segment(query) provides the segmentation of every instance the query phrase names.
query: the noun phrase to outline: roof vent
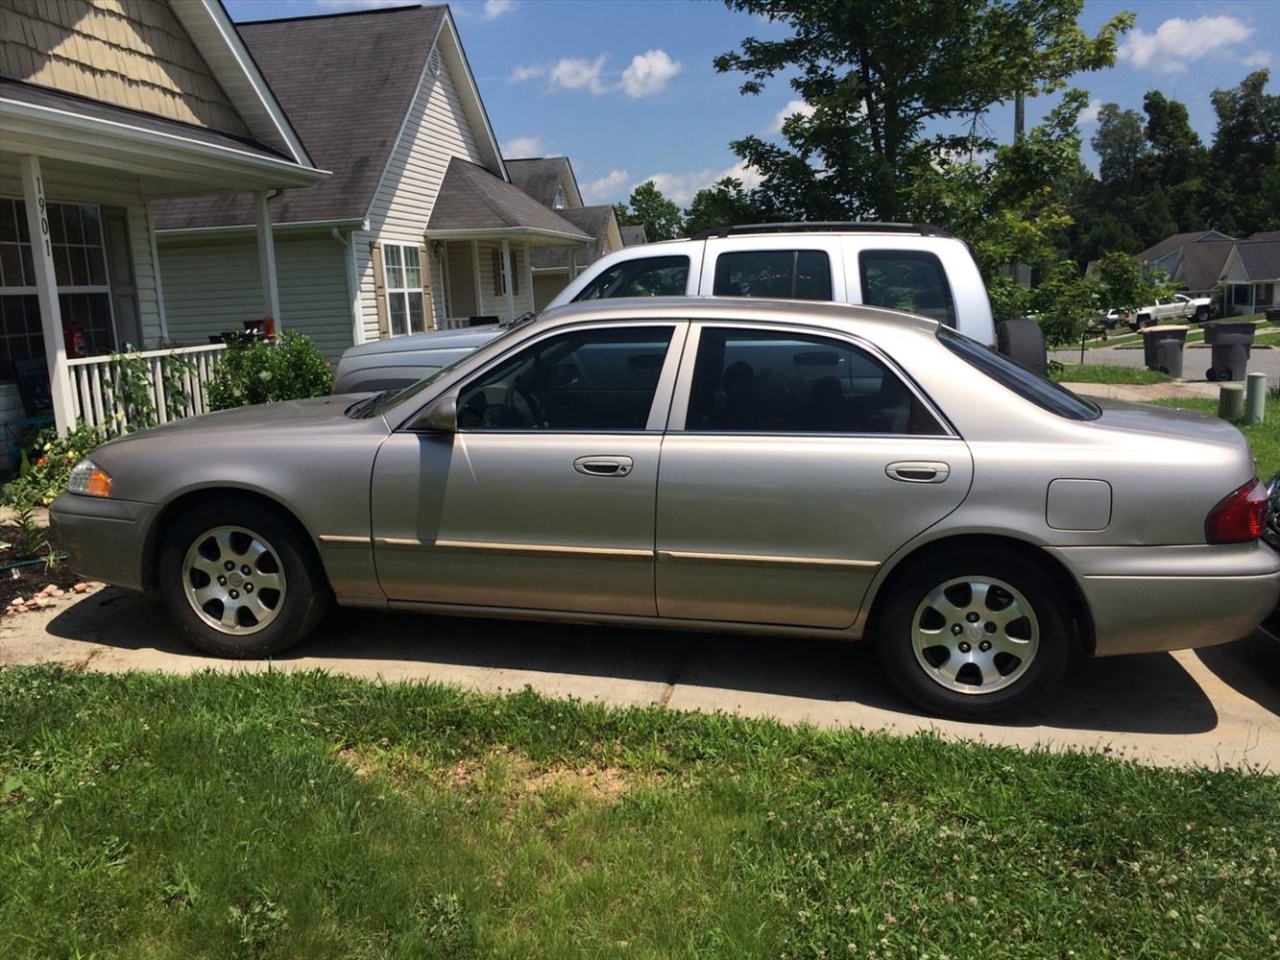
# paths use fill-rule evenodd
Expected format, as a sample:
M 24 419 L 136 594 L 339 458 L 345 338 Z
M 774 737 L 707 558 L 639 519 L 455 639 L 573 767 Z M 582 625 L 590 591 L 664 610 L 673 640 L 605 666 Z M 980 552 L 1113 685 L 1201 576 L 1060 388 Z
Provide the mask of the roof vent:
M 427 62 L 427 67 L 432 76 L 439 76 L 441 69 L 441 61 L 439 51 L 437 47 L 433 47 L 429 55 Z

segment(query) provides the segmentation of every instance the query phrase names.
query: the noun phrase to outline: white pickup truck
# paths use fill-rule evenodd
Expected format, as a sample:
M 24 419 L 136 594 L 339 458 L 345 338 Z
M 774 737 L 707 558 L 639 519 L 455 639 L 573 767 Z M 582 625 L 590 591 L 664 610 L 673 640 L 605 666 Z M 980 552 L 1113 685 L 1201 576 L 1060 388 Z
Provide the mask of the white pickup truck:
M 1211 317 L 1212 305 L 1211 297 L 1193 298 L 1183 294 L 1177 294 L 1167 299 L 1157 299 L 1154 305 L 1141 307 L 1134 311 L 1130 325 L 1132 330 L 1137 331 L 1145 327 L 1165 323 L 1177 319 L 1190 319 L 1198 323 L 1206 322 Z

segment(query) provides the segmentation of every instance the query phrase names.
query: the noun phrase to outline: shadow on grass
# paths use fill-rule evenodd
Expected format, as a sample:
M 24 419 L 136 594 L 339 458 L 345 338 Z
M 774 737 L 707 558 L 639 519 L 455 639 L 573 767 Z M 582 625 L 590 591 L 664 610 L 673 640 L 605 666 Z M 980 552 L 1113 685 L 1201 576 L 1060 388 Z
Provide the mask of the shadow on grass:
M 666 702 L 675 688 L 699 690 L 698 702 L 708 709 L 738 710 L 736 695 L 765 695 L 816 704 L 862 706 L 897 714 L 917 714 L 891 687 L 870 644 L 602 626 L 554 624 L 333 609 L 313 636 L 274 659 L 287 668 L 319 668 L 371 677 L 430 680 L 495 689 L 517 689 L 527 684 L 545 692 L 622 704 Z M 1219 719 L 1211 701 L 1172 656 L 1153 654 L 1078 663 L 1040 707 L 1004 723 L 1008 725 L 1122 733 L 1191 734 L 1213 730 Z M 157 601 L 109 588 L 60 612 L 48 625 L 49 635 L 140 653 L 125 659 L 138 668 L 185 672 L 221 663 L 192 648 L 177 634 Z

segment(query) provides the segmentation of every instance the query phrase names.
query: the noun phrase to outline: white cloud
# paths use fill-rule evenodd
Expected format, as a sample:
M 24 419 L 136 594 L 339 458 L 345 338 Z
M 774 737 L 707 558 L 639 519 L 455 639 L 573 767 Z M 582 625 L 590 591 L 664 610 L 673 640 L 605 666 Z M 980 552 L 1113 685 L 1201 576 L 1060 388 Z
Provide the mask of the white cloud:
M 1191 61 L 1223 52 L 1228 48 L 1249 39 L 1253 33 L 1253 29 L 1237 18 L 1228 16 L 1206 16 L 1191 20 L 1173 18 L 1165 21 L 1151 34 L 1137 28 L 1123 40 L 1117 51 L 1119 60 L 1127 61 L 1139 69 L 1151 69 L 1159 73 L 1171 74 L 1186 72 Z
M 513 70 L 511 78 L 511 82 L 524 82 L 533 79 L 541 78 L 546 76 L 548 71 L 544 65 L 517 65 Z
M 504 157 L 509 159 L 542 157 L 546 152 L 545 146 L 540 136 L 534 135 L 512 139 L 501 144 L 501 151 Z
M 671 79 L 683 70 L 683 65 L 673 60 L 666 52 L 661 50 L 650 50 L 643 54 L 635 56 L 622 75 L 620 86 L 630 98 L 639 98 L 659 93 Z
M 1270 51 L 1260 50 L 1243 58 L 1241 62 L 1245 66 L 1253 68 L 1269 67 L 1272 59 Z
M 626 189 L 629 179 L 627 171 L 623 170 L 613 170 L 605 177 L 588 183 L 580 188 L 584 203 L 589 205 L 614 202 L 620 191 L 625 189 L 628 196 L 630 191 Z
M 483 17 L 487 20 L 493 20 L 513 10 L 515 5 L 513 0 L 485 0 Z
M 1093 98 L 1088 103 L 1077 119 L 1077 124 L 1083 126 L 1097 123 L 1099 118 L 1100 110 L 1103 105 L 1101 99 Z
M 765 132 L 770 135 L 780 134 L 784 123 L 790 117 L 798 114 L 807 117 L 812 116 L 815 110 L 814 106 L 801 99 L 796 99 L 788 102 L 776 115 L 771 126 Z
M 582 58 L 564 58 L 548 69 L 547 73 L 551 86 L 569 90 L 587 88 L 594 95 L 602 94 L 607 90 L 600 77 L 605 58 L 602 54 L 593 61 Z

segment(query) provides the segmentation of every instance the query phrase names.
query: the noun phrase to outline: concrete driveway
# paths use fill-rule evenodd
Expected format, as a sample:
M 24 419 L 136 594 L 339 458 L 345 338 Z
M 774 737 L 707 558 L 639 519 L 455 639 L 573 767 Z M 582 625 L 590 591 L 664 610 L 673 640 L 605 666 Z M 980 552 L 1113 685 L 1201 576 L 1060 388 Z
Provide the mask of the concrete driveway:
M 891 689 L 868 645 L 595 627 L 581 627 L 333 610 L 315 636 L 270 664 L 230 662 L 201 655 L 178 638 L 156 601 L 110 587 L 88 595 L 63 599 L 47 610 L 0 619 L 0 665 L 52 662 L 108 672 L 151 670 L 183 674 L 204 670 L 322 669 L 372 679 L 433 681 L 496 693 L 530 687 L 544 694 L 619 705 L 651 705 L 680 710 L 722 711 L 827 727 L 851 727 L 900 733 L 931 730 L 945 737 L 1034 748 L 1095 750 L 1147 764 L 1251 767 L 1280 772 L 1280 624 L 1261 629 L 1248 639 L 1199 651 L 1082 662 L 1037 712 L 1000 727 L 947 722 L 916 715 Z

